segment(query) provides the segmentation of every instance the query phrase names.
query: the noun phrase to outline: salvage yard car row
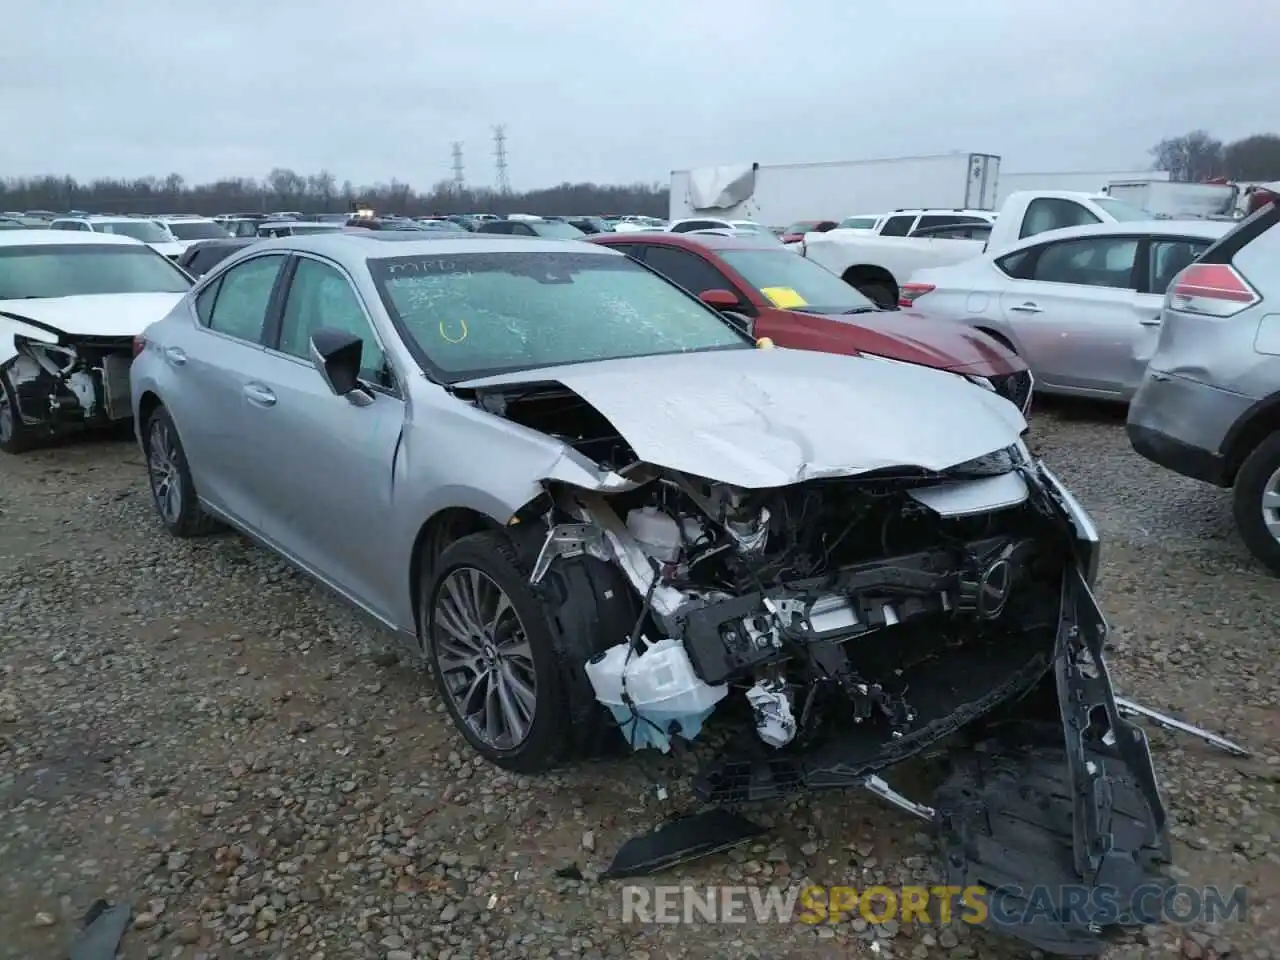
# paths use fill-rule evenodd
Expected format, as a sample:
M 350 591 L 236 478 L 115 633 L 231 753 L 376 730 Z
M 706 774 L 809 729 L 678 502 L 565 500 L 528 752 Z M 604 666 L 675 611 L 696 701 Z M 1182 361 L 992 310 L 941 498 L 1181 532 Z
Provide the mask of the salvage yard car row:
M 170 534 L 187 539 L 230 526 L 248 534 L 352 603 L 424 655 L 452 721 L 478 754 L 511 772 L 536 773 L 613 750 L 702 750 L 694 791 L 709 804 L 735 804 L 829 789 L 866 789 L 938 826 L 950 880 L 963 888 L 1016 868 L 1025 887 L 1087 883 L 1106 854 L 1120 891 L 1167 881 L 1151 868 L 1170 854 L 1164 809 L 1145 739 L 1129 715 L 1169 721 L 1115 695 L 1104 665 L 1105 621 L 1093 598 L 1100 538 L 1086 511 L 1023 442 L 1029 384 L 1015 358 L 987 335 L 885 312 L 793 252 L 739 236 L 628 233 L 588 243 L 468 233 L 338 230 L 257 240 L 234 249 L 196 281 L 138 241 L 38 231 L 0 246 L 0 313 L 4 323 L 0 446 L 12 453 L 69 424 L 118 421 L 125 388 L 157 515 Z M 625 844 L 613 873 L 642 873 L 755 835 L 714 818 Z M 965 730 L 950 752 L 951 772 L 931 798 L 905 797 L 880 774 Z M 1046 926 L 1007 928 L 1048 950 L 1097 937 L 1094 920 L 1061 908 Z M 126 247 L 148 267 L 118 276 L 78 268 Z M 1060 809 L 1030 802 L 1030 783 L 1077 799 Z M 903 330 L 946 330 L 943 348 L 920 348 Z M 695 257 L 702 280 L 660 263 L 663 253 Z

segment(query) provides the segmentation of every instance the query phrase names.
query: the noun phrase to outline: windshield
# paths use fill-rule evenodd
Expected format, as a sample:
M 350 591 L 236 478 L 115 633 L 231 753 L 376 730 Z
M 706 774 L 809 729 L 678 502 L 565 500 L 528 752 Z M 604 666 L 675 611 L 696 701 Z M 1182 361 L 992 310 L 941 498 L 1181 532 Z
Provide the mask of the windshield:
M 155 222 L 146 220 L 124 220 L 120 221 L 101 221 L 92 223 L 93 229 L 97 232 L 127 236 L 141 241 L 145 243 L 163 243 L 172 241 L 172 236 L 167 230 Z
M 1109 198 L 1095 198 L 1094 203 L 1108 213 L 1117 221 L 1123 222 L 1130 221 L 1143 221 L 1153 219 L 1153 215 L 1147 211 L 1126 202 Z
M 84 295 L 161 292 L 166 293 L 184 293 L 192 286 L 190 279 L 164 257 L 145 246 L 102 244 L 53 244 L 34 246 L 0 246 L 0 299 L 49 298 Z
M 171 233 L 180 240 L 186 241 L 208 239 L 228 238 L 230 234 L 218 224 L 211 221 L 197 221 L 173 221 L 168 223 L 168 228 Z
M 569 239 L 580 238 L 586 235 L 583 231 L 567 223 L 554 221 L 543 221 L 529 224 L 539 237 L 557 239 Z
M 874 309 L 872 302 L 839 277 L 819 265 L 784 248 L 780 250 L 719 250 L 719 255 L 753 287 L 778 307 L 785 309 L 800 309 L 808 312 L 838 314 Z
M 418 360 L 444 380 L 454 382 L 488 374 L 571 363 L 733 348 L 750 348 L 750 343 L 708 307 L 625 256 L 555 251 L 551 252 L 472 253 L 370 259 L 369 267 L 384 304 Z

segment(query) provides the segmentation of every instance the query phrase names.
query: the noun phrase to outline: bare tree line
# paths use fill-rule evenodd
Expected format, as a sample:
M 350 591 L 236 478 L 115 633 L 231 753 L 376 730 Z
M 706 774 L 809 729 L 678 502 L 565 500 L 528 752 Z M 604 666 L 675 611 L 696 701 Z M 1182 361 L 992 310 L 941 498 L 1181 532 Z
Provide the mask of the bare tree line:
M 1241 181 L 1265 181 L 1280 180 L 1280 134 L 1257 134 L 1226 143 L 1213 137 L 1206 130 L 1195 130 L 1181 136 L 1167 138 L 1150 149 L 1154 169 L 1167 170 L 1175 180 L 1196 182 L 1218 177 Z
M 302 213 L 347 212 L 357 205 L 385 213 L 424 215 L 461 213 L 524 213 L 548 215 L 635 214 L 665 217 L 668 211 L 668 188 L 658 184 L 602 185 L 591 183 L 568 183 L 526 192 L 499 193 L 489 189 L 460 189 L 448 181 L 436 184 L 429 192 L 419 192 L 399 180 L 360 187 L 347 180 L 340 183 L 328 170 L 306 175 L 278 167 L 262 178 L 228 178 L 208 183 L 190 184 L 176 172 L 164 177 L 147 176 L 134 179 L 97 179 L 86 183 L 67 176 L 0 179 L 0 211 L 48 210 L 58 212 L 81 210 L 93 213 L 132 213 L 148 215 L 167 213 L 195 213 L 209 215 L 237 212 L 297 211 Z

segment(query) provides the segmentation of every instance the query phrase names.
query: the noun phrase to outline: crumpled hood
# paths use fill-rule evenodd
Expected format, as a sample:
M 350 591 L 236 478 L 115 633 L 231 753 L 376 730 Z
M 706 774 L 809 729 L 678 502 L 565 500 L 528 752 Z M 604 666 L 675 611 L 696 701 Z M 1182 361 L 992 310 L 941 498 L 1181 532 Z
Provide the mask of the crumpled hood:
M 914 363 L 921 363 L 941 369 L 983 376 L 1001 375 L 1023 370 L 1026 365 L 1018 356 L 986 334 L 960 323 L 914 314 L 909 311 L 883 311 L 849 316 L 837 315 L 822 315 L 826 319 L 857 326 L 866 342 L 861 351 Z
M 100 336 L 133 336 L 140 333 L 149 325 L 167 315 L 183 299 L 184 293 L 134 293 L 130 294 L 106 294 L 18 300 L 0 300 L 0 313 L 19 318 L 26 318 L 66 334 Z
M 644 462 L 747 488 L 770 488 L 817 478 L 848 476 L 882 468 L 915 467 L 939 471 L 1015 444 L 1026 424 L 1018 410 L 1004 399 L 955 375 L 923 367 L 886 364 L 879 360 L 795 350 L 771 349 L 718 351 L 576 364 L 482 378 L 455 385 L 461 389 L 555 382 L 575 392 L 607 418 Z

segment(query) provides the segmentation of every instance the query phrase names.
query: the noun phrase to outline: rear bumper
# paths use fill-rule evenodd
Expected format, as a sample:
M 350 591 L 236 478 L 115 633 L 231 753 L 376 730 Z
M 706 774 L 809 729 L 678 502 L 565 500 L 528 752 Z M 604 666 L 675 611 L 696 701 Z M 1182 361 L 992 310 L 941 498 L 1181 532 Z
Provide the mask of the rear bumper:
M 1225 441 L 1232 427 L 1253 405 L 1253 399 L 1179 376 L 1149 370 L 1130 405 L 1126 428 L 1133 449 L 1148 460 L 1182 475 L 1219 486 L 1230 486 L 1233 478 L 1228 476 L 1224 449 Z

